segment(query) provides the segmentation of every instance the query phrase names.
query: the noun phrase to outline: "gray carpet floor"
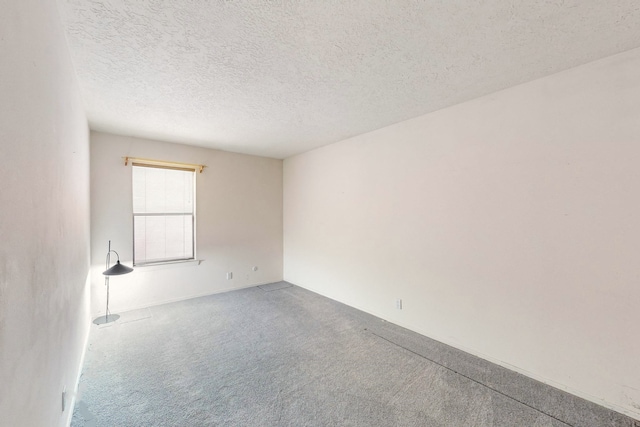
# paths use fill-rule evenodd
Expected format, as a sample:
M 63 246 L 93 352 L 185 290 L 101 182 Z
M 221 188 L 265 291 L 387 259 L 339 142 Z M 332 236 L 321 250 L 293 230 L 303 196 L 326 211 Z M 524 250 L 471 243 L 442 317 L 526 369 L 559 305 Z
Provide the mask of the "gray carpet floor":
M 123 313 L 117 322 L 92 328 L 72 423 L 73 427 L 178 426 L 520 426 L 545 427 L 588 426 L 640 426 L 629 418 L 329 299 L 285 282 L 271 284 Z

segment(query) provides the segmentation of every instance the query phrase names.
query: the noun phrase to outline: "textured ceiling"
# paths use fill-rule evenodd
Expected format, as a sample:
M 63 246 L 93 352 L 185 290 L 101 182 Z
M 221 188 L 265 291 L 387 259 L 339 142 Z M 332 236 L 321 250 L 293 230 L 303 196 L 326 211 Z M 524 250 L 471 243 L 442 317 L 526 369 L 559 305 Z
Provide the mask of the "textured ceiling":
M 181 0 L 58 0 L 92 129 L 280 158 L 299 153 L 581 64 L 640 46 L 640 3 L 636 0 L 601 1 L 597 0 L 457 0 L 247 1 Z

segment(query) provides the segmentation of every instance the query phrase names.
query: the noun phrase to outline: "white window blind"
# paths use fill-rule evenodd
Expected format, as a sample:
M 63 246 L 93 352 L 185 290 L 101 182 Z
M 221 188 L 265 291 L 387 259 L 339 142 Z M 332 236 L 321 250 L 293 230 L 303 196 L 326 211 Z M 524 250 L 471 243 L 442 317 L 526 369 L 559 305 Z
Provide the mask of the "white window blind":
M 141 166 L 134 164 L 132 168 L 133 197 L 134 245 L 134 265 L 193 259 L 194 255 L 194 238 L 195 172 L 191 170 L 183 170 L 172 168 Z

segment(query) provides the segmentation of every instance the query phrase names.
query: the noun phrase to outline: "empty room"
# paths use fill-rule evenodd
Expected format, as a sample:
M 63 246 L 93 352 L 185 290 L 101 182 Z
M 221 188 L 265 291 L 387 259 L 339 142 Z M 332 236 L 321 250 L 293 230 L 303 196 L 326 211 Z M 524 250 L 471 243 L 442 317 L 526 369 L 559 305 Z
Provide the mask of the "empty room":
M 640 7 L 636 1 L 448 1 L 20 0 L 2 0 L 0 11 L 0 423 L 1 427 L 246 426 L 431 426 L 640 427 Z

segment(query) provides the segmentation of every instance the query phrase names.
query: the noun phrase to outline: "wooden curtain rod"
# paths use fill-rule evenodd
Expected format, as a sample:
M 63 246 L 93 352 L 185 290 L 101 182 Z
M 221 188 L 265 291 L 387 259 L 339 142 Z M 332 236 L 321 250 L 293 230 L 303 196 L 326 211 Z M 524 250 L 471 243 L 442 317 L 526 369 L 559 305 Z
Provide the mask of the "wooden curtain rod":
M 179 169 L 198 170 L 201 174 L 206 166 L 206 165 L 182 163 L 140 158 L 130 157 L 123 157 L 125 166 L 127 166 L 131 161 L 132 165 L 137 164 L 141 165 L 162 167 Z

